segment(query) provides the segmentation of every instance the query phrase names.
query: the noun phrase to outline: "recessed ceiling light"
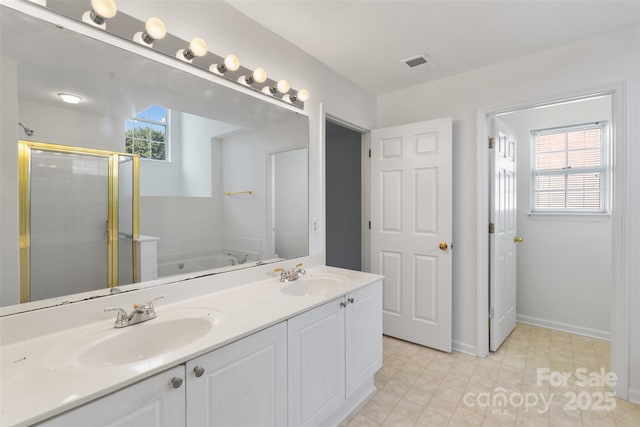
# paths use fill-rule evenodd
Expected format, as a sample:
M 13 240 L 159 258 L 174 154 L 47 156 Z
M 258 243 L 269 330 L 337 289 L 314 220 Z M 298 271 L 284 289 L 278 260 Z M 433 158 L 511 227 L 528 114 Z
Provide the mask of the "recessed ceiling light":
M 67 93 L 58 93 L 57 96 L 63 101 L 67 103 L 73 104 L 77 104 L 81 102 L 83 98 L 79 96 Z

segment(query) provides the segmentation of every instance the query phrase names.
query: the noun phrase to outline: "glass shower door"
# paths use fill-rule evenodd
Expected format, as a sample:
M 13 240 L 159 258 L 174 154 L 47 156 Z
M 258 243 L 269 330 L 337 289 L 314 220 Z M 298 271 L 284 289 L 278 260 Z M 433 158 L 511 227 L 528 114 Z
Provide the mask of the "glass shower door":
M 109 157 L 39 150 L 31 150 L 30 170 L 30 301 L 106 288 L 108 284 L 109 174 Z
M 136 241 L 139 236 L 139 156 L 92 149 L 26 141 L 19 141 L 20 201 L 20 300 L 26 302 L 56 297 L 137 282 Z

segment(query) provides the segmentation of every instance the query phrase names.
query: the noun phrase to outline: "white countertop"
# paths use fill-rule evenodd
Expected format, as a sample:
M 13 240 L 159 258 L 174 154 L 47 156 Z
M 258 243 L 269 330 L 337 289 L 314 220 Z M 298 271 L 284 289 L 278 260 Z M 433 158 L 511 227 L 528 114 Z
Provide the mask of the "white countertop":
M 89 367 L 80 365 L 71 353 L 72 344 L 85 337 L 114 331 L 113 324 L 115 313 L 110 313 L 109 320 L 103 320 L 9 344 L 0 348 L 1 377 L 0 394 L 0 426 L 28 425 L 44 420 L 201 355 L 282 321 L 381 279 L 378 275 L 323 266 L 309 269 L 299 283 L 309 278 L 331 275 L 345 277 L 344 285 L 306 296 L 292 296 L 283 294 L 281 290 L 284 285 L 275 278 L 250 283 L 182 300 L 166 298 L 156 303 L 157 319 L 117 330 L 122 331 L 162 321 L 163 316 L 175 315 L 178 310 L 185 313 L 197 308 L 219 318 L 218 323 L 206 334 L 197 340 L 162 355 L 118 366 Z M 196 279 L 200 287 L 218 279 L 214 276 Z M 165 286 L 151 290 L 157 296 L 173 292 Z M 166 286 L 177 287 L 188 286 L 187 281 Z M 287 286 L 295 286 L 296 282 L 291 282 Z

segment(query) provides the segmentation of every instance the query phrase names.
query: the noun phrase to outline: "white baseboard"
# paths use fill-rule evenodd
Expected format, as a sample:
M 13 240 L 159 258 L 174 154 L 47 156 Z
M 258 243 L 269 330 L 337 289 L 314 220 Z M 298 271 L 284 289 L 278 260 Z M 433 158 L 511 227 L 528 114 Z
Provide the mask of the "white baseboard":
M 640 389 L 630 389 L 628 393 L 629 402 L 630 401 L 634 403 L 640 404 Z
M 474 345 L 472 345 L 455 340 L 452 340 L 452 351 L 454 351 L 464 353 L 475 356 L 477 356 L 477 347 Z
M 522 323 L 556 330 L 599 339 L 610 340 L 611 335 L 609 331 L 600 330 L 589 328 L 543 319 L 518 314 L 516 317 L 518 322 Z

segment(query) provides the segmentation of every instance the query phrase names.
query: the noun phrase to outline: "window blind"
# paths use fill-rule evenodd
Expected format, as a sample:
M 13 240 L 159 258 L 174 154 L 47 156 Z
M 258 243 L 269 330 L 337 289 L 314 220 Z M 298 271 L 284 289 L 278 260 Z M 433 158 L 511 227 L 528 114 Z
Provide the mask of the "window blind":
M 606 149 L 606 122 L 584 125 L 542 130 L 532 132 L 533 153 L 534 157 L 532 173 L 532 212 L 606 212 L 605 178 L 607 169 L 605 159 Z

